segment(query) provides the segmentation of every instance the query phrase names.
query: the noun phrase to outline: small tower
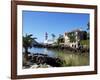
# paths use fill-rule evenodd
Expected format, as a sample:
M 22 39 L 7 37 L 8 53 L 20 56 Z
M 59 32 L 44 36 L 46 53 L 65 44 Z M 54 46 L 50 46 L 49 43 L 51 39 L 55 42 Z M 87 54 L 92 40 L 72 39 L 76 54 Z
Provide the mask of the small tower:
M 46 31 L 45 36 L 45 40 L 49 39 L 48 38 L 48 33 Z
M 44 44 L 48 44 L 48 33 L 46 31 L 45 36 Z

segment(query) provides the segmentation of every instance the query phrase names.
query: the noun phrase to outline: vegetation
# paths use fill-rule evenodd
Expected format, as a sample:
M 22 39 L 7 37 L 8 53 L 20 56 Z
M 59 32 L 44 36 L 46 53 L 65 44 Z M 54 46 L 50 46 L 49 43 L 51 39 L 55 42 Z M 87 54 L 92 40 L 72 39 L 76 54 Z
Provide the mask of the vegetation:
M 62 59 L 64 61 L 61 63 L 62 67 L 67 66 L 65 67 L 70 66 L 77 66 L 88 65 L 89 63 L 87 56 L 88 58 L 88 54 L 83 54 L 85 53 L 81 54 L 73 54 L 75 53 L 71 54 L 73 53 L 69 51 L 65 52 L 67 53 L 63 52 L 65 53 L 61 52 L 57 53 L 56 55 Z
M 64 43 L 64 39 L 63 35 L 59 34 L 59 36 L 57 40 L 57 42 L 58 44 L 63 43 Z
M 88 22 L 87 25 L 87 30 L 90 30 L 90 22 Z M 87 33 L 87 39 L 91 38 L 90 37 L 90 35 L 88 31 Z
M 23 65 L 27 65 L 28 57 L 28 52 L 29 54 L 28 49 L 28 48 L 32 48 L 34 42 L 36 42 L 35 39 L 37 38 L 34 38 L 36 37 L 32 38 L 32 34 L 29 35 L 25 34 L 27 35 L 23 36 L 23 47 L 25 50 L 24 54 L 23 55 Z
M 87 25 L 87 30 L 91 29 L 90 28 L 90 22 L 88 22 Z
M 28 48 L 32 48 L 33 43 L 37 41 L 34 40 L 37 38 L 33 37 L 35 38 L 32 38 L 32 34 L 28 35 L 26 33 L 26 36 L 23 36 L 23 48 L 25 49 L 25 53 L 28 53 Z
M 51 35 L 53 39 L 54 42 L 56 35 L 55 34 L 51 34 Z
M 75 36 L 76 37 L 74 33 L 75 32 L 70 32 L 72 33 L 68 33 L 68 36 L 70 40 L 70 42 L 76 42 Z
M 81 40 L 80 43 L 82 45 L 86 45 L 89 49 L 89 40 Z

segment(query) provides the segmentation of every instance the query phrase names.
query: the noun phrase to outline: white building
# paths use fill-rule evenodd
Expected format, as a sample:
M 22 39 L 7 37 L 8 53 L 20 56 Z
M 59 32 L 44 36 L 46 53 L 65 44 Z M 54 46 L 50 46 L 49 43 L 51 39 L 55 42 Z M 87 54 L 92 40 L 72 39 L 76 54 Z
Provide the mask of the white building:
M 44 44 L 53 44 L 55 42 L 52 40 L 46 40 L 45 39 Z
M 65 32 L 64 35 L 64 42 L 65 40 L 64 45 L 76 48 L 78 48 L 78 46 L 80 39 L 79 34 L 81 33 L 78 33 L 82 31 L 79 29 L 69 32 Z M 70 40 L 68 36 L 69 33 L 72 33 L 73 32 L 74 33 L 76 41 L 74 42 L 70 42 Z M 72 34 L 72 35 L 73 35 L 74 34 Z

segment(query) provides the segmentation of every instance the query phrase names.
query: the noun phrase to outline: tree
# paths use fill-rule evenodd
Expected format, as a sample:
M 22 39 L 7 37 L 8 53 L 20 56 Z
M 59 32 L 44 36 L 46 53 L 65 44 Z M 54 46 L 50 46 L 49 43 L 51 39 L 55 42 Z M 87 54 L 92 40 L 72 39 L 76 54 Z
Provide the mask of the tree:
M 64 39 L 63 35 L 59 34 L 59 36 L 57 40 L 57 42 L 58 44 L 63 43 L 64 43 Z
M 87 30 L 90 30 L 90 22 L 88 22 L 87 25 Z M 89 38 L 90 34 L 88 31 L 87 35 L 87 39 L 91 38 L 90 37 Z
M 28 48 L 32 48 L 33 44 L 33 41 L 34 43 L 36 38 L 34 38 L 36 37 L 32 38 L 32 34 L 29 35 L 25 34 L 27 35 L 23 36 L 23 47 L 25 50 L 26 55 L 28 52 Z
M 70 32 L 69 34 L 68 32 L 68 36 L 70 40 L 70 42 L 76 42 L 76 36 L 74 32 Z
M 32 34 L 29 35 L 25 34 L 27 35 L 23 36 L 23 47 L 25 50 L 24 56 L 23 59 L 23 65 L 27 65 L 27 61 L 29 60 L 28 55 L 29 51 L 28 53 L 28 48 L 32 48 L 33 44 L 34 43 L 36 38 L 34 38 L 36 37 L 32 38 Z
M 54 42 L 56 35 L 55 34 L 51 34 Z
M 90 22 L 88 22 L 87 25 L 87 30 L 91 29 L 90 28 Z

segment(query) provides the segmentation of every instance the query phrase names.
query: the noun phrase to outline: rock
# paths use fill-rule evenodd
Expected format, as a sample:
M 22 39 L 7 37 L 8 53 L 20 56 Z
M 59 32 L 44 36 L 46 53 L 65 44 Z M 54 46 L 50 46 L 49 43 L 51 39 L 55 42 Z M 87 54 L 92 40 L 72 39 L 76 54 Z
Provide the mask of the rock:
M 45 57 L 43 56 L 37 56 L 36 60 L 37 64 L 41 64 L 45 63 Z
M 39 65 L 36 64 L 32 65 L 31 69 L 32 68 L 33 69 L 34 68 L 38 68 L 38 66 Z
M 36 63 L 38 66 L 39 64 L 38 68 L 39 66 L 41 67 L 45 66 L 44 67 L 54 66 L 52 67 L 60 67 L 62 63 L 62 60 L 60 58 L 56 57 L 49 57 L 48 55 L 42 54 L 40 54 L 36 53 L 38 54 L 33 54 L 33 56 L 29 56 L 29 62 L 31 62 L 26 64 L 31 65 L 33 65 L 29 63 L 34 63 L 32 64 Z M 49 65 L 47 66 L 43 65 L 45 64 Z M 36 66 L 32 66 L 36 68 L 37 66 L 35 65 Z M 41 65 L 42 65 L 43 66 L 41 66 Z
M 55 58 L 49 57 L 48 56 L 47 61 L 46 63 L 54 67 L 60 67 L 62 62 L 60 59 L 61 58 Z
M 37 65 L 39 64 L 35 64 L 31 66 L 31 69 L 38 68 L 47 68 L 52 67 L 52 66 L 45 64 L 41 64 Z

